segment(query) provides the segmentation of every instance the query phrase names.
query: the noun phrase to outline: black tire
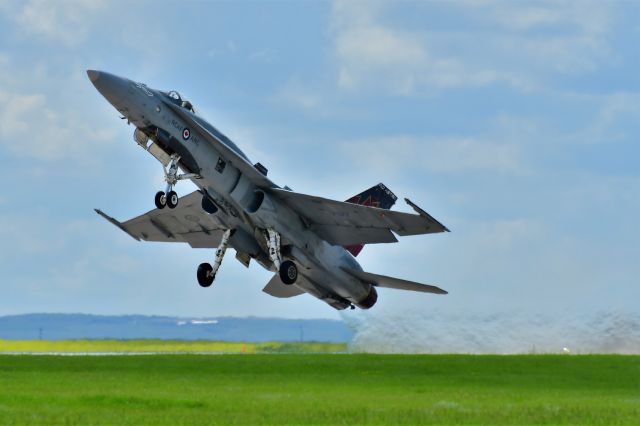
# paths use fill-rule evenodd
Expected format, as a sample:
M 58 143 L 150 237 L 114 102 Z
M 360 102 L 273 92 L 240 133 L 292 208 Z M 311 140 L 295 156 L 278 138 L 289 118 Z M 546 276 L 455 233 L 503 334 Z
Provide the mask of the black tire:
M 294 262 L 289 260 L 282 262 L 280 268 L 279 275 L 282 282 L 287 285 L 291 285 L 295 283 L 298 276 L 298 272 L 297 267 Z
M 176 192 L 175 191 L 171 191 L 167 194 L 166 201 L 167 205 L 170 209 L 174 209 L 178 204 L 179 198 Z
M 162 191 L 158 191 L 155 196 L 155 204 L 158 209 L 163 209 L 166 205 L 167 198 L 164 192 Z
M 216 276 L 210 276 L 209 273 L 213 270 L 212 266 L 208 263 L 203 263 L 198 266 L 197 272 L 197 276 L 198 282 L 201 287 L 207 287 L 211 286 Z

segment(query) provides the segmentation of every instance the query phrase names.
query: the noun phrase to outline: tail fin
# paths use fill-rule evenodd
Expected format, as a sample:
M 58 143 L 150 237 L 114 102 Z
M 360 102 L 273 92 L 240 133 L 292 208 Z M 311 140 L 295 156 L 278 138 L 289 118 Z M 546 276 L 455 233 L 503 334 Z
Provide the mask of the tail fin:
M 387 188 L 384 184 L 381 183 L 374 186 L 361 193 L 350 198 L 345 202 L 384 209 L 390 209 L 395 203 L 397 199 L 396 195 Z M 363 243 L 359 245 L 344 246 L 354 257 L 360 253 L 364 246 Z

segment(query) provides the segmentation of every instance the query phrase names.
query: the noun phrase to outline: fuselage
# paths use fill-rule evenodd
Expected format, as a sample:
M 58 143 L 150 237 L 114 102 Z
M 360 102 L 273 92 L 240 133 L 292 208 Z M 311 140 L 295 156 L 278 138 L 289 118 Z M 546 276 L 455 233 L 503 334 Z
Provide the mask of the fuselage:
M 266 186 L 259 187 L 233 164 L 239 161 L 250 161 L 236 144 L 194 112 L 193 107 L 175 92 L 165 92 L 152 89 L 143 84 L 100 71 L 88 71 L 90 79 L 103 96 L 137 129 L 136 140 L 143 134 L 167 155 L 180 155 L 179 167 L 195 176 L 190 180 L 202 191 L 208 211 L 223 227 L 234 231 L 228 244 L 237 251 L 239 260 L 255 259 L 266 269 L 277 272 L 269 257 L 264 235 L 266 228 L 275 229 L 282 237 L 282 256 L 296 263 L 301 277 L 294 285 L 338 309 L 344 309 L 352 305 L 367 308 L 372 307 L 377 298 L 374 288 L 346 273 L 341 268 L 362 270 L 355 258 L 341 246 L 334 246 L 318 237 L 297 213 L 269 193 L 269 187 L 279 188 L 266 178 L 266 169 L 257 167 L 265 176 Z M 212 136 L 229 148 L 233 154 L 224 155 L 209 141 Z M 185 113 L 203 129 L 192 127 L 182 118 Z

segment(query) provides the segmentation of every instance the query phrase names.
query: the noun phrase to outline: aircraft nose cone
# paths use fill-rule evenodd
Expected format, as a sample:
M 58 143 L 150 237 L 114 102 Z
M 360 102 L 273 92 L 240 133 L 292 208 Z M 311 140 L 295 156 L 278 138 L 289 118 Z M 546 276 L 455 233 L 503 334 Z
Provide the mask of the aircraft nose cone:
M 122 102 L 127 99 L 131 84 L 131 82 L 127 79 L 103 71 L 91 70 L 87 70 L 87 74 L 92 83 L 96 88 L 116 109 L 120 109 Z
M 100 77 L 101 72 L 94 70 L 87 70 L 87 74 L 92 83 L 95 83 Z

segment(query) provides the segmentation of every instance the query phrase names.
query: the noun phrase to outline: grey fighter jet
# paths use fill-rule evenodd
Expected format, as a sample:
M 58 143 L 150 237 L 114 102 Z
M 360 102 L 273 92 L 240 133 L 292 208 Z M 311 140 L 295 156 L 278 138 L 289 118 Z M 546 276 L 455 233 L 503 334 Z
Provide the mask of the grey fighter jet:
M 192 104 L 175 91 L 163 91 L 152 89 L 143 84 L 102 71 L 87 70 L 88 77 L 96 88 L 135 128 L 133 138 L 137 144 L 159 161 L 164 169 L 166 188 L 155 195 L 155 209 L 125 222 L 120 222 L 99 210 L 95 212 L 137 240 L 164 242 L 184 242 L 195 248 L 216 248 L 212 263 L 201 263 L 197 269 L 197 280 L 201 287 L 211 287 L 229 245 L 236 250 L 236 260 L 248 267 L 252 258 L 275 275 L 262 290 L 275 297 L 286 298 L 308 293 L 337 309 L 371 308 L 377 301 L 376 287 L 381 287 L 440 294 L 447 292 L 437 287 L 363 271 L 355 258 L 365 244 L 397 242 L 396 235 L 403 236 L 447 232 L 447 228 L 408 199 L 404 199 L 418 214 L 411 214 L 389 210 L 397 197 L 381 183 L 343 202 L 297 193 L 286 187 L 279 187 L 267 177 L 267 169 L 259 163 L 253 164 L 235 143 L 196 113 Z M 190 194 L 179 198 L 173 187 L 183 179 L 190 179 L 199 189 Z

